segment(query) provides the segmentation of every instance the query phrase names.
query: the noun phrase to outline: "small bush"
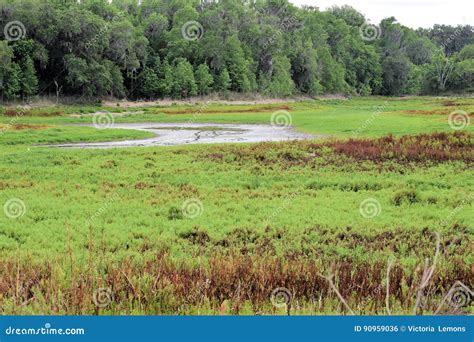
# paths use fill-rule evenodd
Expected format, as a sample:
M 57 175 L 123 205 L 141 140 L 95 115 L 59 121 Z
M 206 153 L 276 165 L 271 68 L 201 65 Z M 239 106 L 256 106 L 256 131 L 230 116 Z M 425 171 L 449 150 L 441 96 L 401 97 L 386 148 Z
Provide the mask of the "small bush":
M 188 240 L 191 244 L 195 245 L 199 245 L 203 246 L 207 244 L 207 243 L 211 241 L 211 239 L 209 235 L 206 231 L 202 230 L 201 231 L 198 227 L 194 227 L 191 231 L 184 232 L 179 234 L 179 237 Z
M 394 205 L 399 206 L 403 204 L 412 204 L 420 202 L 420 199 L 416 191 L 417 190 L 410 189 L 408 190 L 403 190 L 396 193 L 393 198 L 392 201 Z
M 181 209 L 174 206 L 170 208 L 168 212 L 168 219 L 171 220 L 179 220 L 183 219 L 183 214 Z

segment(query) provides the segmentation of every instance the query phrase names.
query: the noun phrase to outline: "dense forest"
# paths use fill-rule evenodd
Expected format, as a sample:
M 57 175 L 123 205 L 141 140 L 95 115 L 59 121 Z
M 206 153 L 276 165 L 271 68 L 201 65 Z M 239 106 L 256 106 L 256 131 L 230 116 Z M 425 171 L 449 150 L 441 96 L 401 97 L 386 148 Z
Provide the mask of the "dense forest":
M 432 94 L 473 91 L 474 85 L 474 27 L 467 25 L 454 27 L 437 25 L 430 29 L 413 30 L 400 24 L 391 16 L 374 25 L 352 7 L 342 6 L 323 11 L 315 7 L 297 7 L 284 0 L 141 0 L 88 0 L 78 1 L 56 0 L 0 0 L 0 60 L 0 93 L 3 100 L 27 99 L 39 95 L 100 97 L 107 96 L 147 99 L 167 97 L 182 98 L 215 92 L 226 94 L 231 92 L 254 93 L 276 97 L 325 94 L 378 95 Z

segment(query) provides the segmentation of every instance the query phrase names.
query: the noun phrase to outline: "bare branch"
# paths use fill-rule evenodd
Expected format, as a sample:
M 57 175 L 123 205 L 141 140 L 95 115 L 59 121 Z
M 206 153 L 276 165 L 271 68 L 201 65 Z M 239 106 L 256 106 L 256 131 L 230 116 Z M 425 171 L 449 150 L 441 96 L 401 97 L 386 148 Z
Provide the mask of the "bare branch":
M 334 278 L 333 265 L 331 268 L 331 273 L 327 276 L 322 275 L 320 274 L 316 274 L 319 276 L 325 279 L 329 284 L 331 288 L 336 294 L 342 303 L 349 312 L 353 315 L 355 315 L 355 313 L 349 306 L 344 298 L 339 291 L 334 283 L 333 278 Z
M 424 290 L 429 283 L 434 273 L 437 261 L 440 251 L 440 234 L 436 231 L 436 239 L 437 237 L 436 246 L 436 250 L 432 265 L 429 267 L 429 258 L 426 259 L 420 286 L 418 287 L 417 296 L 413 310 L 413 315 L 417 315 L 418 308 L 422 299 Z
M 390 308 L 390 304 L 389 300 L 390 296 L 390 272 L 394 261 L 392 260 L 394 259 L 389 259 L 387 268 L 386 279 L 386 296 L 385 301 L 387 314 L 390 315 L 392 314 Z

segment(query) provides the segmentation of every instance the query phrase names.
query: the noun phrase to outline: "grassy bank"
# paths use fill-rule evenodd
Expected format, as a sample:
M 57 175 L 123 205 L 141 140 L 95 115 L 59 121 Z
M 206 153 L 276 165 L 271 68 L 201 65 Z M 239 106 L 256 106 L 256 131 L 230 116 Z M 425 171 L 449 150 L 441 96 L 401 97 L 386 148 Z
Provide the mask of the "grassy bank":
M 289 121 L 296 129 L 308 133 L 347 137 L 353 136 L 370 137 L 392 134 L 397 135 L 421 133 L 427 133 L 435 131 L 452 131 L 448 121 L 450 114 L 457 112 L 464 113 L 472 119 L 474 111 L 474 98 L 434 98 L 430 97 L 396 98 L 370 97 L 372 98 L 356 98 L 349 100 L 319 100 L 298 102 L 254 105 L 228 105 L 201 103 L 185 106 L 149 106 L 126 108 L 115 106 L 111 107 L 87 106 L 58 106 L 28 110 L 22 117 L 14 116 L 18 109 L 10 108 L 10 116 L 0 116 L 0 123 L 6 124 L 13 120 L 17 124 L 42 124 L 53 125 L 71 123 L 92 124 L 93 113 L 105 112 L 114 113 L 114 122 L 188 122 L 245 123 L 271 123 L 274 113 L 280 111 L 289 112 Z M 463 130 L 473 132 L 473 126 L 469 125 Z M 3 113 L 9 110 L 4 108 Z
M 372 117 L 377 99 L 365 99 L 288 104 L 294 125 L 301 130 L 334 135 L 335 139 L 320 141 L 92 150 L 30 148 L 31 144 L 51 142 L 92 141 L 132 137 L 136 132 L 70 127 L 65 128 L 37 127 L 6 131 L 0 138 L 0 203 L 5 206 L 0 219 L 0 300 L 2 313 L 80 313 L 142 314 L 209 313 L 310 314 L 347 313 L 384 313 L 388 279 L 390 308 L 397 313 L 412 313 L 426 259 L 435 260 L 438 233 L 440 238 L 434 274 L 423 293 L 424 300 L 418 311 L 434 312 L 451 286 L 458 280 L 472 288 L 474 259 L 472 238 L 474 139 L 471 124 L 460 132 L 452 131 L 446 117 L 456 109 L 443 100 L 419 98 L 411 100 L 389 100 L 389 105 L 349 141 L 345 138 Z M 196 121 L 229 122 L 269 122 L 272 113 L 278 106 L 249 113 L 250 106 L 225 108 L 207 107 L 217 112 L 198 115 Z M 149 112 L 114 118 L 118 121 L 185 121 L 193 118 L 193 114 L 164 114 L 164 110 L 182 112 L 189 109 L 177 108 L 149 108 Z M 21 116 L 22 124 L 49 125 L 90 121 L 92 117 L 44 116 Z M 283 307 L 271 303 L 271 292 L 280 287 L 286 287 L 292 295 L 291 305 Z M 111 300 L 104 306 L 96 305 L 94 294 L 105 288 Z M 330 275 L 349 308 L 342 304 L 328 279 Z M 456 100 L 466 112 L 472 111 L 472 100 Z M 445 304 L 441 312 L 452 313 L 453 307 Z M 390 277 L 386 276 L 389 260 L 392 265 Z M 427 131 L 447 131 L 443 133 L 418 134 Z M 2 117 L 1 121 L 6 124 L 10 117 Z M 440 110 L 448 113 L 426 113 Z

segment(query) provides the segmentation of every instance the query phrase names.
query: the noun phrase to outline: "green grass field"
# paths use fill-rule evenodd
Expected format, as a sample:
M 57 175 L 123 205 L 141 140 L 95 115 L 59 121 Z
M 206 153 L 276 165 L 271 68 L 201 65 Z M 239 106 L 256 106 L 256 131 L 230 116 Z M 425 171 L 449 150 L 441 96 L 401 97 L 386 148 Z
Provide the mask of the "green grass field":
M 435 270 L 423 294 L 417 313 L 434 313 L 442 299 L 457 279 L 472 288 L 474 284 L 473 230 L 474 174 L 474 131 L 473 124 L 474 98 L 358 98 L 350 100 L 320 100 L 268 105 L 210 105 L 122 108 L 78 107 L 35 108 L 20 117 L 0 115 L 0 204 L 5 206 L 0 219 L 0 301 L 2 313 L 135 314 L 273 314 L 386 313 L 387 278 L 392 313 L 412 313 L 426 258 L 436 261 Z M 303 132 L 325 135 L 328 139 L 295 142 L 205 145 L 95 150 L 55 149 L 33 146 L 49 143 L 116 140 L 148 137 L 148 133 L 126 130 L 63 126 L 72 123 L 92 123 L 90 114 L 100 110 L 119 113 L 114 122 L 159 122 L 270 123 L 272 113 L 279 110 L 289 111 L 294 128 Z M 272 305 L 272 290 L 284 286 L 292 296 L 291 305 Z M 449 115 L 458 110 L 467 121 L 458 132 L 449 125 Z M 327 278 L 330 274 L 350 309 L 339 300 Z M 107 305 L 97 305 L 97 292 L 106 289 Z M 441 305 L 441 312 L 452 313 L 453 305 Z M 439 256 L 435 258 L 438 232 L 440 236 Z M 468 303 L 454 310 L 472 311 Z M 386 276 L 389 261 L 391 276 Z
M 351 100 L 320 100 L 296 102 L 287 104 L 259 105 L 221 105 L 198 103 L 193 106 L 149 107 L 135 107 L 131 108 L 87 106 L 56 106 L 52 108 L 40 108 L 31 111 L 34 116 L 25 116 L 17 119 L 16 123 L 45 124 L 53 125 L 71 123 L 92 123 L 90 114 L 102 110 L 125 115 L 115 118 L 115 122 L 187 122 L 191 120 L 195 122 L 240 123 L 269 123 L 272 113 L 276 110 L 283 108 L 291 113 L 293 125 L 298 129 L 305 132 L 338 136 L 350 136 L 354 130 L 361 136 L 379 136 L 385 134 L 399 135 L 438 131 L 452 131 L 448 124 L 448 115 L 456 110 L 464 111 L 472 116 L 474 109 L 474 100 L 469 98 L 435 98 L 431 97 L 393 98 L 373 97 L 371 98 L 355 98 Z M 12 119 L 3 115 L 0 119 L 0 123 L 7 123 Z M 464 129 L 472 132 L 474 128 L 470 125 Z M 77 114 L 72 117 L 66 114 Z M 367 125 L 367 119 L 372 123 Z M 181 114 L 172 115 L 176 112 Z

